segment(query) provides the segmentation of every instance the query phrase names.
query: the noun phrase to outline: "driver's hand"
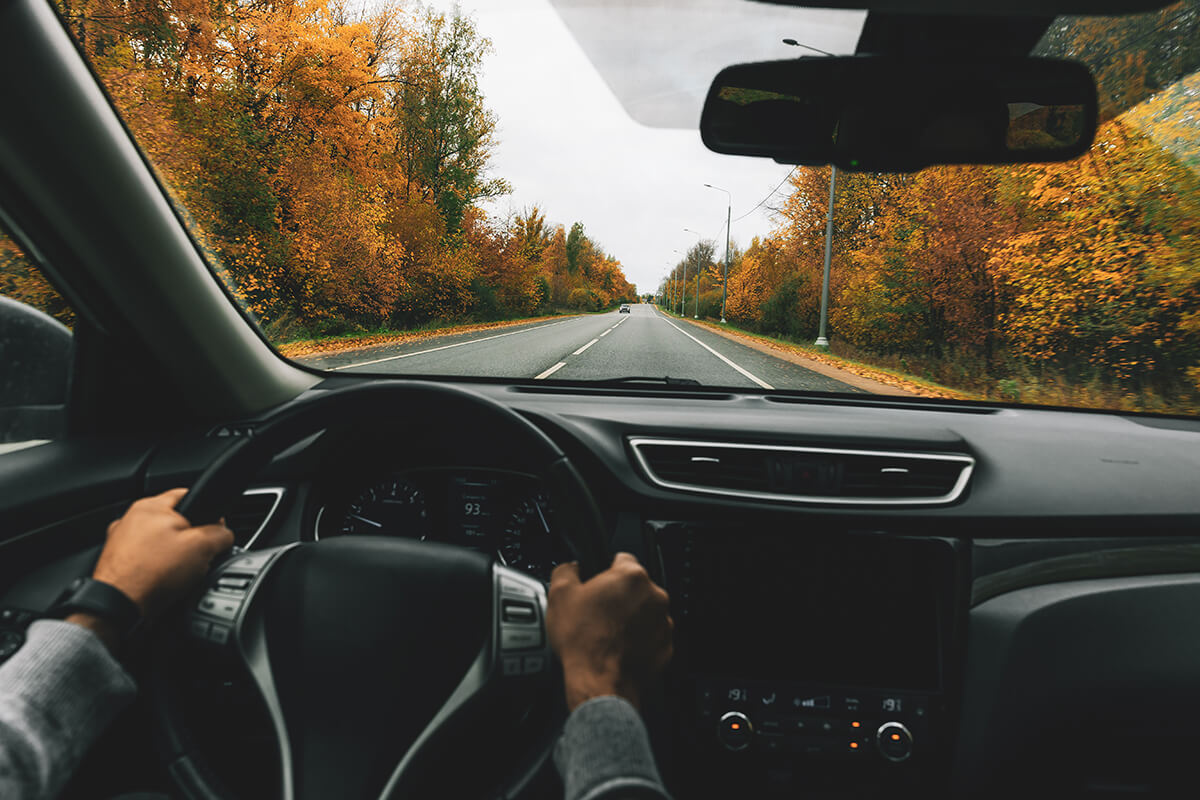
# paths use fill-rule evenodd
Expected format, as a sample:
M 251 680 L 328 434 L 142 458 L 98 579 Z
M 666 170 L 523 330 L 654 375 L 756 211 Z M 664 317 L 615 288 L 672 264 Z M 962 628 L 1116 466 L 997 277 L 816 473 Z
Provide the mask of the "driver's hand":
M 567 704 L 570 711 L 591 698 L 606 695 L 619 695 L 639 707 L 642 693 L 648 682 L 663 670 L 671 658 L 673 622 L 669 614 L 668 594 L 653 582 L 635 557 L 627 553 L 618 553 L 608 569 L 581 583 L 577 563 L 562 564 L 554 570 L 549 590 L 546 625 L 549 641 L 563 665 Z
M 233 547 L 233 533 L 223 525 L 193 526 L 173 509 L 188 490 L 177 488 L 133 503 L 122 517 L 109 525 L 106 543 L 92 577 L 110 584 L 123 592 L 138 605 L 147 623 L 153 621 L 185 594 L 199 586 L 215 556 Z

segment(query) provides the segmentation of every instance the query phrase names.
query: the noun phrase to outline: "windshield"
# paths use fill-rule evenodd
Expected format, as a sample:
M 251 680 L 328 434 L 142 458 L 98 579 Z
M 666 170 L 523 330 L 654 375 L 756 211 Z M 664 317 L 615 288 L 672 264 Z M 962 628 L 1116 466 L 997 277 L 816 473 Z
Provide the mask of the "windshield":
M 865 13 L 798 9 L 741 2 L 602 4 L 539 0 L 421 4 L 378 0 L 57 2 L 59 10 L 231 295 L 282 355 L 321 370 L 552 381 L 596 381 L 903 395 L 1191 414 L 1200 409 L 1200 1 L 1190 0 L 1144 16 L 1056 19 L 1033 52 L 1084 60 L 1099 82 L 1102 121 L 1092 152 L 1070 163 L 1009 167 L 936 167 L 910 174 L 850 174 L 712 154 L 701 145 L 696 123 L 707 86 L 720 67 L 743 61 L 854 51 Z

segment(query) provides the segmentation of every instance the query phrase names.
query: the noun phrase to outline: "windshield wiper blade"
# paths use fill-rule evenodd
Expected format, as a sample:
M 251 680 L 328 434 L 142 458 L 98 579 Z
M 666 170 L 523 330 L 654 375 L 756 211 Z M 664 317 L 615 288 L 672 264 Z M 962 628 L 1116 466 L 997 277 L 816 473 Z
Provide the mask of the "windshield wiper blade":
M 657 377 L 653 376 L 630 376 L 626 377 L 598 380 L 593 383 L 600 385 L 621 385 L 643 383 L 653 383 L 671 386 L 701 386 L 702 384 L 697 380 L 689 378 L 675 378 L 668 376 Z

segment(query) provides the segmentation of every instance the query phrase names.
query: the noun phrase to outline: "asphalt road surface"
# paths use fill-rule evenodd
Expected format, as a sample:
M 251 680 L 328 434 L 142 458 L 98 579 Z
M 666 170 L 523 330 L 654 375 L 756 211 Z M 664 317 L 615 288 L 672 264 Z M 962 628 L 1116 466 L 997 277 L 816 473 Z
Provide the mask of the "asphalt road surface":
M 844 383 L 722 337 L 705 328 L 661 313 L 654 305 L 638 304 L 628 314 L 612 313 L 577 316 L 480 331 L 427 338 L 413 342 L 383 345 L 335 354 L 299 358 L 301 362 L 327 370 L 388 374 L 514 377 L 547 380 L 599 380 L 634 376 L 688 378 L 713 386 L 840 392 L 862 392 Z

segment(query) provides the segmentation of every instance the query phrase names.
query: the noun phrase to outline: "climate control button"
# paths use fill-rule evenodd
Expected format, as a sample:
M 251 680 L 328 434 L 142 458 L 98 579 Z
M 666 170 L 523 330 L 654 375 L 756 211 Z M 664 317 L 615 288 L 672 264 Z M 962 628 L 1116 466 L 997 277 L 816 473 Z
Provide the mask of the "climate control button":
M 730 711 L 722 715 L 718 724 L 717 737 L 724 747 L 732 751 L 740 751 L 748 748 L 753 737 L 753 727 L 748 717 L 743 713 L 736 711 Z
M 911 733 L 902 723 L 895 721 L 884 722 L 878 729 L 876 736 L 876 744 L 879 751 L 884 758 L 893 762 L 903 762 L 911 756 L 913 741 Z

